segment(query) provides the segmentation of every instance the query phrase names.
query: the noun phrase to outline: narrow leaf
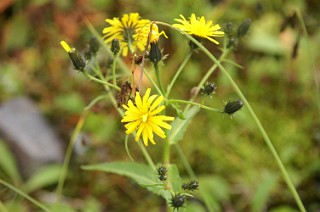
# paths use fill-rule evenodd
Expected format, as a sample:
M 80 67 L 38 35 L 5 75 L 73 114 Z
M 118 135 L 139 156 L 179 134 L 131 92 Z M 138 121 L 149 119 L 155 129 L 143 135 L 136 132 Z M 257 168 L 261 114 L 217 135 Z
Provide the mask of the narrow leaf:
M 27 193 L 29 193 L 38 189 L 54 184 L 58 182 L 59 175 L 61 170 L 61 166 L 59 165 L 53 164 L 55 165 L 49 165 L 41 169 L 37 172 L 27 181 L 25 185 L 24 190 Z
M 18 183 L 21 182 L 21 178 L 19 173 L 16 161 L 12 153 L 9 148 L 8 148 L 4 142 L 5 141 L 0 140 L 0 166 L 3 170 L 14 182 L 14 183 Z
M 262 211 L 266 208 L 263 208 L 266 206 L 268 198 L 270 195 L 272 190 L 275 186 L 277 182 L 278 178 L 278 176 L 274 174 L 268 174 L 262 179 L 258 188 L 253 198 L 252 205 L 252 211 Z
M 153 186 L 159 184 L 159 180 L 157 179 L 157 175 L 155 170 L 148 166 L 147 165 L 134 162 L 112 162 L 110 163 L 105 163 L 93 165 L 82 166 L 82 169 L 87 170 L 94 171 L 92 170 L 98 171 L 102 171 L 116 174 L 128 177 L 132 179 L 140 185 L 140 186 L 145 188 L 152 192 L 165 198 L 167 200 L 170 196 L 169 192 L 164 191 L 162 187 L 157 186 Z
M 168 173 L 171 184 L 173 191 L 173 192 L 177 193 L 181 191 L 181 180 L 177 166 L 174 164 L 170 164 L 168 167 Z

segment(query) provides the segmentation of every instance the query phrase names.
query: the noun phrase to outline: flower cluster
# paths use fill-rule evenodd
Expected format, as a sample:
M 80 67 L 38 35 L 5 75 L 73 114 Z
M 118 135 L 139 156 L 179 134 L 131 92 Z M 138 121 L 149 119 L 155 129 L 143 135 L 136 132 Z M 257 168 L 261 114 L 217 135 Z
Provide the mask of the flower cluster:
M 133 53 L 139 50 L 144 51 L 146 46 L 149 34 L 151 34 L 150 38 L 150 42 L 157 42 L 162 34 L 167 37 L 163 31 L 159 33 L 157 25 L 153 23 L 147 19 L 142 19 L 138 13 L 131 13 L 129 14 L 124 14 L 121 19 L 116 17 L 112 19 L 106 19 L 106 21 L 110 26 L 103 29 L 103 33 L 105 34 L 104 38 L 106 43 L 111 43 L 115 39 L 119 40 L 122 53 L 123 56 L 127 56 L 129 52 Z
M 140 92 L 136 92 L 135 98 L 131 100 L 131 93 L 132 89 L 130 84 L 126 82 L 117 96 L 118 106 L 122 105 L 125 110 L 125 114 L 121 122 L 125 122 L 126 133 L 129 134 L 135 133 L 135 140 L 139 141 L 141 136 L 145 147 L 150 142 L 155 145 L 154 133 L 161 138 L 166 138 L 165 132 L 162 128 L 169 130 L 173 127 L 165 121 L 173 121 L 174 117 L 159 114 L 163 112 L 166 106 L 162 105 L 164 97 L 155 95 L 150 96 L 151 88 L 147 89 L 145 95 L 141 98 Z M 139 50 L 142 51 L 148 50 L 150 52 L 148 57 L 150 61 L 156 64 L 162 59 L 162 55 L 158 45 L 159 39 L 162 35 L 167 38 L 167 36 L 164 31 L 159 32 L 158 25 L 153 21 L 146 19 L 142 19 L 138 13 L 125 14 L 120 18 L 116 17 L 104 20 L 110 25 L 103 29 L 104 39 L 106 43 L 111 44 L 111 50 L 115 56 L 120 52 L 123 56 L 127 56 L 129 52 L 134 53 Z M 180 24 L 172 24 L 173 27 L 183 32 L 194 36 L 197 38 L 205 38 L 217 44 L 219 43 L 212 37 L 221 37 L 225 34 L 221 30 L 219 23 L 214 25 L 212 21 L 206 21 L 204 17 L 197 17 L 192 13 L 188 21 L 183 15 L 180 15 L 181 19 L 174 19 Z M 65 41 L 61 41 L 61 45 L 69 55 L 75 69 L 85 72 L 86 62 L 80 55 L 75 48 L 71 48 Z M 203 91 L 208 95 L 215 91 L 215 85 L 211 83 L 211 87 L 207 88 Z M 228 108 L 224 112 L 231 114 L 241 107 L 229 107 L 227 104 Z M 92 40 L 91 51 L 94 55 L 98 50 L 95 44 L 97 40 Z M 90 57 L 85 58 L 90 60 Z M 114 79 L 114 86 L 116 84 Z

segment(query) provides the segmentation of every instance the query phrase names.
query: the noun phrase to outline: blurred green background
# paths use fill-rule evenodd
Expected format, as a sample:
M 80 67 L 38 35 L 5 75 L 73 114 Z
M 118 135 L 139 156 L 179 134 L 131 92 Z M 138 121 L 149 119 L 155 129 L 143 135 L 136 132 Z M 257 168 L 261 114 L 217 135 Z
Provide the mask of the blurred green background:
M 308 211 L 320 211 L 320 160 L 319 156 L 320 134 L 319 68 L 320 54 L 320 3 L 315 0 L 276 1 L 240 0 L 211 1 L 207 0 L 192 1 L 147 0 L 141 1 L 119 0 L 88 0 L 68 1 L 32 0 L 28 1 L 0 0 L 0 102 L 3 103 L 17 96 L 27 96 L 36 102 L 66 145 L 84 107 L 97 96 L 104 93 L 103 87 L 89 81 L 72 69 L 67 55 L 59 44 L 62 39 L 79 50 L 84 50 L 92 36 L 83 21 L 83 17 L 87 17 L 99 33 L 106 26 L 105 19 L 120 16 L 125 13 L 139 12 L 143 18 L 171 23 L 181 14 L 188 18 L 191 13 L 213 20 L 224 28 L 229 21 L 237 26 L 247 18 L 252 18 L 252 24 L 248 33 L 230 55 L 229 59 L 242 66 L 242 69 L 230 63 L 223 63 L 254 108 L 280 155 Z M 216 211 L 298 211 L 293 198 L 282 178 L 280 172 L 247 110 L 244 108 L 231 119 L 226 115 L 203 111 L 198 114 L 190 125 L 188 132 L 180 144 L 200 180 L 200 188 L 207 192 Z M 122 160 L 129 160 L 124 147 L 124 130 L 117 112 L 108 101 L 101 101 L 92 110 L 85 123 L 83 131 L 90 141 L 84 154 L 75 154 L 72 160 L 64 190 L 65 199 L 60 206 L 62 211 L 143 211 L 147 208 L 151 211 L 165 210 L 165 203 L 161 198 L 141 188 L 127 178 L 115 175 L 81 170 L 80 165 Z M 213 63 L 202 52 L 194 55 L 173 89 L 173 98 L 189 99 L 191 89 L 195 86 Z M 188 52 L 188 41 L 175 32 L 164 29 L 170 38 L 161 40 L 165 53 L 170 54 L 162 68 L 164 80 L 168 82 Z M 226 78 L 217 70 L 210 79 L 219 87 L 213 98 L 205 100 L 205 104 L 222 109 L 225 101 L 237 98 Z M 35 206 L 7 189 L 0 187 L 0 200 L 12 211 L 34 211 Z M 44 195 L 55 191 L 56 177 L 29 193 L 39 200 Z M 148 147 L 150 154 L 155 161 L 160 162 L 162 158 L 162 142 L 158 141 L 157 145 Z M 183 178 L 188 179 L 187 172 L 173 147 L 172 163 L 176 163 Z M 129 147 L 135 161 L 145 161 L 136 143 L 130 140 Z M 189 203 L 186 210 L 195 211 L 206 211 L 202 198 Z M 0 177 L 18 187 L 27 179 L 16 181 L 0 166 Z M 217 57 L 221 53 L 217 46 L 203 42 Z M 296 18 L 291 18 L 295 11 L 302 15 L 304 24 Z M 107 56 L 101 55 L 105 63 L 109 63 Z

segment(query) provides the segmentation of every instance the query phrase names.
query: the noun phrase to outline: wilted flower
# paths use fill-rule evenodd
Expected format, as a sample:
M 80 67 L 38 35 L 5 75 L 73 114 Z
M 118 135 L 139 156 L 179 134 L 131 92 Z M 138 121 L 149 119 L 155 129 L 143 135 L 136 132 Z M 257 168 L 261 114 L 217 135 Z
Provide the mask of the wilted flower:
M 161 35 L 162 35 L 167 38 L 167 36 L 164 31 L 159 32 L 158 26 L 154 22 L 144 26 L 139 30 L 137 30 L 135 35 L 133 35 L 134 41 L 135 39 L 136 44 L 139 48 L 140 49 L 145 49 L 145 47 L 146 47 L 149 35 L 150 33 L 150 38 L 149 43 L 156 43 L 158 42 Z M 150 32 L 151 29 L 151 34 Z

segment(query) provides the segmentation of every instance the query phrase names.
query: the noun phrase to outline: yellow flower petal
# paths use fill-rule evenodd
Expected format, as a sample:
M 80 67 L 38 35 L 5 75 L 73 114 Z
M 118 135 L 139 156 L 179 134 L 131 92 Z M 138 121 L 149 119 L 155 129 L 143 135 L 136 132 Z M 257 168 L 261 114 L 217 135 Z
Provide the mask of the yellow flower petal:
M 204 16 L 198 17 L 196 17 L 194 13 L 189 17 L 189 21 L 187 21 L 183 15 L 179 15 L 181 19 L 174 19 L 175 21 L 179 23 L 180 24 L 173 24 L 172 26 L 185 32 L 188 34 L 193 35 L 207 39 L 214 43 L 219 44 L 219 42 L 212 38 L 215 37 L 221 37 L 225 34 L 224 33 L 223 31 L 219 31 L 221 28 L 219 24 L 215 24 L 214 26 L 212 21 L 210 21 L 206 22 Z
M 60 43 L 63 48 L 64 48 L 66 52 L 71 52 L 72 50 L 68 44 L 64 41 L 61 41 Z

